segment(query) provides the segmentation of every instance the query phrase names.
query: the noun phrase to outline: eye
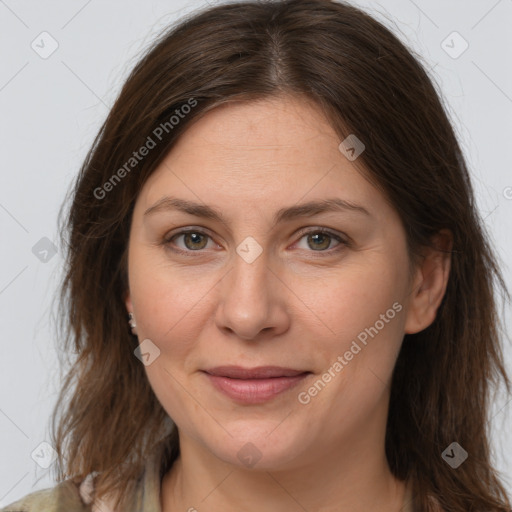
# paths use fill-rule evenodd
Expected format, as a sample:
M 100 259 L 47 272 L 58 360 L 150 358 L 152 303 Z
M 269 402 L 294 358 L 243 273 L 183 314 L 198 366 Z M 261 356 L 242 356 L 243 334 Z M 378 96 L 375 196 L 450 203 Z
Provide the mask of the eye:
M 209 235 L 202 231 L 197 229 L 190 229 L 186 230 L 183 230 L 176 234 L 164 240 L 164 244 L 170 246 L 172 242 L 182 237 L 183 239 L 184 247 L 179 247 L 176 249 L 172 247 L 170 248 L 178 252 L 196 252 L 206 248 L 208 239 L 212 239 Z
M 331 246 L 333 239 L 339 242 L 334 246 L 333 252 L 341 249 L 348 244 L 348 241 L 339 235 L 324 229 L 317 229 L 319 228 L 305 232 L 302 232 L 301 240 L 306 239 L 307 248 L 311 249 L 315 252 L 331 252 L 327 251 Z M 300 247 L 298 248 L 304 249 L 304 247 Z
M 204 249 L 208 249 L 208 240 L 213 241 L 210 235 L 200 229 L 190 228 L 166 237 L 161 243 L 174 252 L 189 255 L 194 252 L 200 252 Z M 303 231 L 298 234 L 302 235 L 299 240 L 306 239 L 307 247 L 298 247 L 301 249 L 310 249 L 310 252 L 335 252 L 349 245 L 349 242 L 340 235 L 323 228 L 318 228 L 307 231 Z M 175 242 L 181 238 L 184 245 L 180 246 Z M 337 243 L 332 250 L 331 246 L 334 239 Z

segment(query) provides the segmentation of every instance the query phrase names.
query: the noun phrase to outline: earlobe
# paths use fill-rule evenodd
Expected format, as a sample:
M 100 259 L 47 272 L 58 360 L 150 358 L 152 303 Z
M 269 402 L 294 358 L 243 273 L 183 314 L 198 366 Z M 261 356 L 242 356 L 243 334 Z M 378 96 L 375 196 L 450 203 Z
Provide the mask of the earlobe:
M 133 313 L 131 311 L 128 315 L 128 322 L 132 332 L 132 334 L 136 335 L 137 333 L 136 328 L 137 326 L 135 318 Z
M 422 262 L 418 266 L 413 285 L 410 291 L 411 298 L 409 304 L 404 330 L 406 334 L 413 334 L 423 330 L 433 323 L 447 287 L 451 265 L 451 251 L 453 243 L 453 237 L 450 231 L 445 229 L 441 231 L 432 238 L 435 248 L 426 248 Z
M 125 299 L 125 304 L 128 314 L 128 322 L 131 329 L 132 334 L 137 335 L 136 326 L 137 328 L 136 320 L 133 311 L 133 307 L 129 290 L 126 294 Z

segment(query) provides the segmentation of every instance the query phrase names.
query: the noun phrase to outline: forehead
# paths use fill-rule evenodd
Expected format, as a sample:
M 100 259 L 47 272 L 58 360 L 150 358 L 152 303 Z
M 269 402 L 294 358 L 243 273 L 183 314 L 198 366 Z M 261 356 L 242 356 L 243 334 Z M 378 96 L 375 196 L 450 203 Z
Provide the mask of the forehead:
M 204 114 L 189 130 L 195 136 L 215 144 L 240 145 L 249 147 L 262 144 L 273 145 L 296 145 L 298 140 L 322 134 L 336 140 L 337 136 L 318 105 L 305 96 L 280 95 L 263 99 L 248 101 L 237 101 L 225 103 Z
M 232 171 L 234 176 L 239 176 L 241 171 L 254 170 L 276 172 L 277 168 L 284 170 L 291 164 L 295 169 L 299 160 L 306 167 L 316 166 L 321 169 L 332 165 L 332 157 L 339 159 L 338 144 L 338 137 L 317 106 L 309 100 L 302 97 L 281 96 L 257 101 L 229 103 L 221 105 L 194 122 L 179 139 L 169 155 L 168 163 L 177 163 L 182 157 L 186 158 L 188 163 L 198 163 L 200 167 L 207 164 L 209 169 L 220 169 L 224 172 Z
M 210 111 L 190 125 L 148 180 L 140 194 L 141 207 L 147 208 L 166 195 L 178 196 L 226 208 L 236 205 L 259 209 L 263 208 L 275 210 L 284 205 L 336 196 L 355 202 L 363 202 L 372 207 L 385 207 L 381 193 L 362 176 L 353 162 L 349 161 L 339 150 L 340 139 L 318 106 L 306 98 L 283 96 L 257 101 L 224 104 Z

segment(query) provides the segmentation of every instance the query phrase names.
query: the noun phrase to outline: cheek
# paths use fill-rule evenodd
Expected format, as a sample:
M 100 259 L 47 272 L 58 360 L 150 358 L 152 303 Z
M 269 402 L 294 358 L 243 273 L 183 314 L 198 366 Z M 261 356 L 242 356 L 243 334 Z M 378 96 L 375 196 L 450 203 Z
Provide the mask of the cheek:
M 201 415 L 198 404 L 194 401 L 184 387 L 189 370 L 194 370 L 190 367 L 191 355 L 198 349 L 197 341 L 204 326 L 204 309 L 206 302 L 205 294 L 213 285 L 205 282 L 206 277 L 200 280 L 191 276 L 186 277 L 186 273 L 157 262 L 152 266 L 147 263 L 137 266 L 140 261 L 134 257 L 130 277 L 130 289 L 133 307 L 136 314 L 139 340 L 149 339 L 160 349 L 160 354 L 145 370 L 149 382 L 157 398 L 171 418 L 183 428 L 193 430 L 193 422 L 189 419 Z M 152 271 L 142 271 L 143 267 Z
M 318 369 L 319 379 L 325 383 L 315 381 L 310 388 L 300 390 L 305 393 L 301 399 L 311 399 L 310 408 L 320 415 L 329 410 L 326 425 L 337 429 L 349 428 L 346 418 L 348 413 L 352 416 L 351 425 L 358 424 L 363 429 L 364 420 L 381 404 L 396 361 L 403 337 L 403 325 L 404 309 L 401 303 L 402 282 L 404 278 L 398 270 L 383 263 L 379 265 L 374 261 L 372 265 L 344 269 L 321 293 L 318 289 L 310 299 L 311 310 L 320 311 L 318 315 L 329 329 L 322 328 L 325 333 L 315 346 L 315 353 L 320 355 L 322 367 Z
M 163 408 L 169 416 L 176 424 L 190 435 L 194 435 L 197 429 L 197 418 L 204 418 L 207 412 L 200 403 L 194 397 L 199 395 L 192 390 L 188 391 L 187 382 L 182 374 L 172 365 L 167 357 L 164 356 L 157 359 L 149 366 L 145 367 L 146 374 L 151 387 L 156 397 Z
M 161 252 L 134 246 L 130 266 L 130 290 L 133 307 L 137 321 L 137 329 L 139 340 L 149 339 L 158 346 L 165 365 L 174 374 L 193 372 L 194 353 L 201 351 L 198 341 L 203 338 L 205 329 L 212 328 L 208 324 L 213 322 L 215 311 L 215 298 L 222 273 L 205 270 L 202 266 L 190 267 L 168 264 Z M 153 370 L 152 366 L 147 366 L 148 376 Z M 164 383 L 167 375 L 163 374 L 161 378 Z
M 376 323 L 379 334 L 392 333 L 394 338 L 400 332 L 401 316 L 397 309 L 404 309 L 398 304 L 393 309 L 393 304 L 400 302 L 403 276 L 392 266 L 384 261 L 379 262 L 374 260 L 369 264 L 347 267 L 323 281 L 323 286 L 317 286 L 314 291 L 309 291 L 307 303 L 311 310 L 315 312 L 332 335 L 328 337 L 339 351 L 349 344 L 361 333 L 365 333 L 365 329 L 372 330 Z M 364 334 L 359 337 L 364 340 Z

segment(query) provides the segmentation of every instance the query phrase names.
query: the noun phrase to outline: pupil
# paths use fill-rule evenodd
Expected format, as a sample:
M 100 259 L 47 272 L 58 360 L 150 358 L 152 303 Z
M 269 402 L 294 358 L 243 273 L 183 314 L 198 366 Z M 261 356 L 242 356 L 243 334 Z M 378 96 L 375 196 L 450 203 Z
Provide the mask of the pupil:
M 329 244 L 328 235 L 326 235 L 322 233 L 316 233 L 318 234 L 311 235 L 317 242 L 319 237 L 320 238 L 320 243 L 322 239 L 327 240 L 327 247 Z M 325 243 L 324 246 L 320 246 L 322 245 L 315 244 L 315 247 L 318 248 L 325 248 Z
M 200 245 L 200 240 L 202 236 L 201 234 L 195 233 L 189 233 L 187 234 L 186 235 L 185 240 L 190 239 L 192 239 L 192 245 L 198 244 L 199 243 Z

